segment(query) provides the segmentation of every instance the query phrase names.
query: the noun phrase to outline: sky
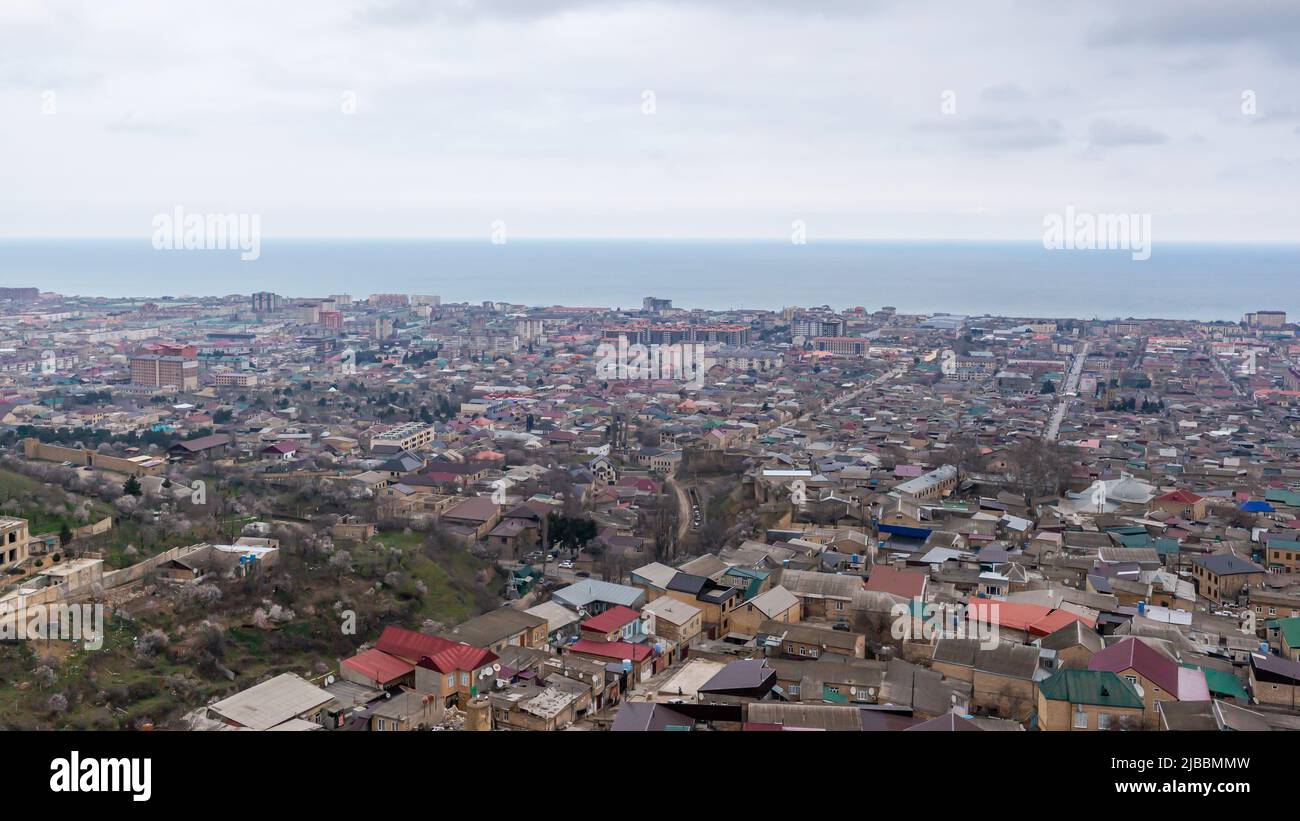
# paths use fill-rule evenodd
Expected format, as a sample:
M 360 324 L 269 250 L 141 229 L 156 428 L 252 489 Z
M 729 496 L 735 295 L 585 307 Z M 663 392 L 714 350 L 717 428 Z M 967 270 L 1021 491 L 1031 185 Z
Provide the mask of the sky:
M 0 21 L 0 237 L 147 237 L 159 213 L 256 214 L 265 237 L 489 237 L 495 228 L 515 237 L 787 238 L 800 225 L 808 238 L 1039 240 L 1046 216 L 1067 209 L 1100 214 L 1149 214 L 1158 241 L 1300 241 L 1300 3 L 1157 0 L 1088 3 L 721 0 L 447 0 L 277 0 L 66 2 L 59 0 L 2 0 Z

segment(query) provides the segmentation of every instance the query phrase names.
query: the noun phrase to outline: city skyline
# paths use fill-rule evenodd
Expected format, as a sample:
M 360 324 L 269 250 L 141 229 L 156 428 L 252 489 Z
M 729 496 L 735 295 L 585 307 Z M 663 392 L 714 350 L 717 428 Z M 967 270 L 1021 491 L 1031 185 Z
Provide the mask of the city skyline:
M 399 811 L 442 788 L 489 798 L 559 784 L 561 796 L 690 811 L 802 765 L 819 777 L 834 738 L 896 746 L 888 790 L 949 779 L 977 802 L 999 778 L 970 781 L 970 751 L 1002 764 L 1050 749 L 1078 784 L 1030 773 L 1010 792 L 1046 809 L 1073 793 L 1185 796 L 1290 794 L 1285 757 L 1252 752 L 1256 735 L 1300 729 L 1300 0 L 932 0 L 121 0 L 0 0 L 0 666 L 0 731 L 23 732 L 9 781 L 67 798 L 188 807 L 211 793 L 249 805 L 336 792 Z M 678 767 L 685 732 L 744 751 Z M 874 809 L 866 790 L 821 779 L 814 800 Z M 335 788 L 322 756 L 377 732 Z M 212 756 L 260 734 L 258 759 Z M 569 748 L 555 761 L 518 755 L 549 742 Z M 415 801 L 388 796 L 405 784 L 430 785 Z

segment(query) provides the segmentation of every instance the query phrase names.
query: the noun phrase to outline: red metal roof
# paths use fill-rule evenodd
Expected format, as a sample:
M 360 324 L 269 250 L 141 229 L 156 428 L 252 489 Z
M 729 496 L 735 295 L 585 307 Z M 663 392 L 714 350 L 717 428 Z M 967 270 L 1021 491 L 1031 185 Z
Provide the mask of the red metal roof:
M 432 656 L 422 658 L 417 665 L 443 673 L 457 671 L 472 671 L 483 667 L 494 662 L 499 658 L 495 653 L 463 643 L 454 643 L 452 646 Z
M 968 618 L 1038 635 L 1046 636 L 1074 621 L 1079 621 L 1094 628 L 1096 621 L 1066 610 L 1053 610 L 1046 606 L 1027 603 L 1010 602 L 973 596 L 968 598 Z
M 393 626 L 387 626 L 376 644 L 376 649 L 413 663 L 424 656 L 431 656 L 456 643 L 443 638 L 429 635 Z
M 493 653 L 470 645 L 393 626 L 387 626 L 376 645 L 378 650 L 423 667 L 445 673 L 455 670 L 473 670 L 495 661 L 498 657 Z
M 1189 491 L 1183 490 L 1175 490 L 1158 497 L 1156 501 L 1171 501 L 1186 504 L 1194 504 L 1202 499 L 1202 497 Z
M 629 623 L 640 619 L 640 614 L 633 609 L 620 605 L 609 609 L 598 615 L 588 619 L 581 624 L 581 629 L 595 631 L 603 634 L 620 628 Z
M 873 568 L 865 586 L 866 591 L 888 593 L 910 599 L 922 595 L 927 579 L 927 573 L 902 571 L 886 565 L 878 565 Z
M 570 652 L 588 654 L 620 661 L 627 659 L 632 659 L 638 662 L 643 661 L 651 655 L 650 649 L 643 645 L 620 642 L 609 642 L 581 639 L 569 646 Z
M 410 673 L 415 668 L 410 664 L 376 649 L 369 649 L 343 661 L 342 664 L 365 675 L 380 685 L 386 685 Z
M 1129 638 L 1093 654 L 1089 661 L 1089 669 L 1119 673 L 1128 669 L 1132 669 L 1165 691 L 1182 700 L 1209 700 L 1208 690 L 1203 683 L 1203 673 L 1199 684 L 1194 677 L 1180 675 L 1180 665 L 1136 638 Z

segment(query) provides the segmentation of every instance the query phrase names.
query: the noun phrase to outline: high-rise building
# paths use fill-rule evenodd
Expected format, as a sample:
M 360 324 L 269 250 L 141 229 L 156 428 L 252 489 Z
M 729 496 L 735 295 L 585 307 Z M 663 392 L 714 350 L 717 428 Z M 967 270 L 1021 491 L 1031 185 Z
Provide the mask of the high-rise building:
M 131 381 L 133 385 L 156 388 L 172 388 L 182 391 L 194 390 L 198 388 L 198 364 L 197 359 L 171 355 L 143 354 L 130 358 Z
M 296 321 L 303 324 L 317 324 L 320 318 L 321 308 L 319 302 L 305 302 L 295 305 Z
M 811 340 L 812 347 L 817 351 L 845 355 L 861 356 L 868 352 L 870 343 L 867 339 L 851 337 L 816 337 Z
M 152 343 L 143 346 L 139 353 L 146 354 L 153 354 L 161 356 L 172 356 L 193 359 L 197 358 L 197 349 L 196 345 L 177 343 Z
M 28 302 L 37 301 L 40 297 L 40 292 L 38 288 L 32 287 L 4 287 L 0 289 L 0 300 L 11 300 L 17 302 Z
M 255 292 L 251 298 L 251 306 L 253 311 L 259 313 L 268 313 L 280 310 L 283 305 L 283 299 L 280 295 L 269 292 Z
M 844 321 L 840 316 L 805 313 L 794 316 L 791 325 L 791 336 L 801 336 L 806 338 L 823 337 L 841 337 L 845 333 Z
M 1287 315 L 1285 311 L 1271 310 L 1247 313 L 1244 318 L 1245 324 L 1251 327 L 1270 327 L 1274 328 L 1284 326 L 1287 321 Z

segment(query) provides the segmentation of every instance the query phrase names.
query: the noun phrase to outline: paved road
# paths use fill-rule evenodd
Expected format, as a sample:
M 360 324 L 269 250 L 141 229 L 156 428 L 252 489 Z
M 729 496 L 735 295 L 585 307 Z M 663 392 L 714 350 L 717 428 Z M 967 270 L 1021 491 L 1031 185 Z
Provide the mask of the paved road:
M 679 520 L 677 531 L 678 545 L 682 544 L 690 531 L 691 517 L 691 505 L 686 493 L 678 481 L 674 479 L 670 483 L 677 498 Z
M 823 413 L 855 399 L 866 391 L 900 375 L 906 371 L 905 367 L 898 367 L 879 376 L 849 393 L 843 395 L 821 407 L 816 413 Z M 816 415 L 811 411 L 802 415 L 790 424 L 794 425 L 804 421 Z
M 1066 376 L 1065 383 L 1060 391 L 1060 399 L 1050 421 L 1045 437 L 1049 441 L 1056 441 L 1059 435 L 1059 430 L 1068 409 L 1074 398 L 1070 394 L 1076 392 L 1087 355 L 1090 343 L 1084 342 L 1075 357 Z
M 1238 382 L 1235 374 L 1229 371 L 1226 364 L 1222 358 L 1212 353 L 1211 357 L 1218 367 L 1219 371 L 1237 396 L 1244 398 L 1246 393 Z M 1288 358 L 1287 363 L 1293 365 Z

